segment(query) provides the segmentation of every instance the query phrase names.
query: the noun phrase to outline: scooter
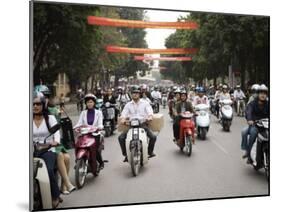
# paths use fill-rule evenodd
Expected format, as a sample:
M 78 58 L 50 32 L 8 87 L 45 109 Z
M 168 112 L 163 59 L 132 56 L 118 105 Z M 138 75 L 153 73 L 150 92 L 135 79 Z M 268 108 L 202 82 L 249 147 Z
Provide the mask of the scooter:
M 258 133 L 256 141 L 253 146 L 250 153 L 250 156 L 253 162 L 252 165 L 256 171 L 257 171 L 262 168 L 265 170 L 265 173 L 268 180 L 269 180 L 269 129 L 268 122 L 269 122 L 268 118 L 264 119 L 256 120 L 255 125 L 258 129 Z
M 100 131 L 96 128 L 91 127 L 87 126 L 81 126 L 76 128 L 75 127 L 75 132 L 78 132 L 78 135 L 77 140 L 75 144 L 75 154 L 76 158 L 75 163 L 76 161 L 75 168 L 75 179 L 78 189 L 81 189 L 84 185 L 87 174 L 91 172 L 95 177 L 98 176 L 100 170 L 96 159 L 96 149 L 99 148 L 98 152 L 104 149 L 104 140 L 103 136 Z M 97 143 L 95 137 L 100 135 L 100 144 L 98 148 Z M 93 152 L 93 155 L 90 153 Z
M 237 116 L 242 116 L 243 118 L 245 111 L 245 103 L 244 98 L 240 98 L 236 100 Z
M 108 137 L 113 134 L 116 127 L 115 118 L 115 105 L 110 103 L 111 102 L 107 102 L 102 106 L 103 118 L 104 116 L 103 122 L 105 134 L 105 137 Z
M 153 113 L 158 113 L 159 112 L 159 108 L 160 102 L 159 104 L 160 100 L 158 99 L 153 99 L 152 103 Z
M 195 142 L 195 135 L 194 137 L 195 131 L 195 124 L 192 118 L 194 115 L 195 114 L 188 112 L 190 111 L 187 111 L 180 114 L 181 119 L 180 122 L 180 138 L 178 142 L 176 142 L 176 143 L 180 149 L 182 151 L 189 157 L 191 156 L 192 152 L 192 144 L 196 143 Z
M 206 135 L 209 129 L 210 123 L 210 114 L 208 112 L 209 106 L 205 104 L 199 104 L 195 106 L 195 111 L 196 111 L 198 115 L 196 117 L 197 133 L 199 138 L 203 140 L 207 139 L 206 138 Z
M 145 131 L 141 126 L 141 120 L 137 119 L 132 119 L 128 124 L 130 128 L 129 129 L 127 133 L 126 144 L 127 159 L 131 167 L 131 169 L 133 176 L 137 176 L 139 173 L 140 167 L 141 167 L 148 163 L 148 143 L 149 141 Z
M 162 103 L 163 109 L 165 109 L 167 104 L 167 96 L 168 95 L 164 94 L 162 96 Z
M 220 108 L 219 113 L 219 122 L 220 122 L 222 126 L 224 131 L 230 131 L 230 127 L 232 123 L 233 115 L 233 110 L 231 104 L 232 106 L 232 100 L 228 99 L 223 100 L 219 101 Z
M 33 149 L 34 154 L 33 163 L 33 210 L 53 209 L 52 208 L 52 200 L 50 184 L 49 177 L 46 164 L 44 160 L 36 156 L 41 154 L 49 150 L 52 147 L 48 144 L 46 144 L 46 140 L 56 132 L 60 129 L 60 126 L 61 125 L 57 124 L 55 125 L 49 129 L 50 134 L 44 139 L 44 144 L 39 143 L 39 141 L 33 141 L 34 145 L 34 151 Z

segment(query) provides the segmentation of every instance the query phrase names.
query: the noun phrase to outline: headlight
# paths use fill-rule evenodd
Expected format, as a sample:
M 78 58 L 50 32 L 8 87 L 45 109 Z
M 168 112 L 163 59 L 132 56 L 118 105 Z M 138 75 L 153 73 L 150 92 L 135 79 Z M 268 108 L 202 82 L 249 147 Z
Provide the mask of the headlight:
M 110 107 L 110 102 L 106 102 L 105 105 L 106 107 Z
M 139 120 L 132 120 L 131 122 L 131 126 L 134 127 L 139 126 Z

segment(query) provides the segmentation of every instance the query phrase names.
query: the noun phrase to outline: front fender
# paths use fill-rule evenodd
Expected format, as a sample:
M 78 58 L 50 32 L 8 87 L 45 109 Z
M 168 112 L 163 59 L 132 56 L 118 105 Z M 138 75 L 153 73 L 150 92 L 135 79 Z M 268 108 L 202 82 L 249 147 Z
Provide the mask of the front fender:
M 85 149 L 79 149 L 76 155 L 76 158 L 77 160 L 82 158 L 85 157 L 89 158 L 89 151 L 88 151 Z

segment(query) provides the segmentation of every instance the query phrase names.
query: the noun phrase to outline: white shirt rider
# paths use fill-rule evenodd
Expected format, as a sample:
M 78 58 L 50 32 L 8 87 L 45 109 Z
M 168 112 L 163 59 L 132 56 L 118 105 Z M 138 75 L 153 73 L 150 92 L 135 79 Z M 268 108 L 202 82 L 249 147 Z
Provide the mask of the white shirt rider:
M 201 97 L 198 95 L 194 97 L 193 104 L 195 106 L 199 104 L 205 104 L 209 106 L 209 101 L 207 96 L 205 95 L 204 95 Z
M 153 115 L 153 111 L 151 106 L 146 100 L 140 99 L 137 103 L 134 101 L 133 100 L 127 103 L 124 108 L 121 114 L 121 118 L 124 119 L 130 118 L 128 119 L 131 120 L 135 118 L 140 120 L 142 124 L 148 117 Z
M 162 97 L 161 98 L 161 93 L 158 91 L 152 91 L 151 95 L 153 99 L 161 99 Z
M 243 91 L 241 89 L 239 90 L 235 90 L 234 93 L 234 99 L 237 100 L 241 99 L 245 99 L 246 97 Z

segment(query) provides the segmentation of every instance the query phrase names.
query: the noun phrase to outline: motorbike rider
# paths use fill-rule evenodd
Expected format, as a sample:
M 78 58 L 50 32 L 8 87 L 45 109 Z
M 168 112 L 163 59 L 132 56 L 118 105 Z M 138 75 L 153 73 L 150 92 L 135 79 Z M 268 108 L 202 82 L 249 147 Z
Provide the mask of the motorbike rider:
M 33 140 L 43 144 L 44 140 L 49 134 L 49 129 L 58 123 L 53 115 L 48 115 L 48 111 L 46 107 L 46 103 L 45 98 L 42 93 L 35 93 L 33 101 Z M 41 158 L 45 161 L 49 177 L 50 183 L 51 192 L 52 200 L 52 204 L 53 208 L 57 208 L 57 207 L 62 200 L 60 197 L 60 191 L 58 185 L 58 183 L 55 172 L 57 158 L 57 154 L 55 152 L 55 148 L 60 142 L 60 134 L 58 130 L 55 134 L 47 139 L 46 143 L 50 144 L 52 148 L 45 152 L 38 154 L 35 153 L 35 157 Z
M 146 96 L 150 101 L 151 102 L 153 100 L 151 94 L 148 90 L 148 86 L 145 84 L 144 83 L 141 87 L 141 93 L 143 97 Z
M 182 90 L 180 93 L 180 101 L 176 103 L 175 110 L 175 118 L 173 126 L 174 142 L 176 142 L 179 140 L 180 132 L 180 121 L 181 119 L 180 114 L 184 112 L 188 111 L 192 113 L 194 113 L 194 111 L 193 107 L 192 102 L 187 99 L 187 92 L 186 90 Z
M 251 95 L 248 100 L 247 104 L 248 104 L 254 100 L 256 98 L 258 94 L 256 93 L 258 93 L 259 85 L 260 84 L 253 84 L 251 88 Z
M 109 102 L 111 103 L 109 104 L 116 105 L 116 99 L 113 95 L 113 91 L 112 88 L 108 88 L 107 91 L 107 92 L 104 97 L 104 103 Z M 117 124 L 118 114 L 119 112 L 116 107 L 114 107 L 115 109 L 115 121 Z
M 241 87 L 242 86 L 238 85 L 236 87 L 236 91 L 235 89 L 233 96 L 234 94 L 234 99 L 237 104 L 238 99 L 239 100 L 242 100 L 246 99 L 246 97 L 244 93 L 241 89 Z M 242 101 L 242 105 L 244 102 Z M 237 107 L 236 109 L 238 109 Z
M 161 92 L 159 92 L 159 90 L 158 86 L 155 86 L 153 91 L 151 93 L 152 98 L 157 100 L 161 100 Z
M 198 95 L 196 96 L 195 97 L 193 103 L 194 107 L 195 106 L 199 104 L 205 104 L 209 106 L 209 102 L 208 98 L 205 94 L 205 89 L 203 87 L 199 87 L 197 90 Z
M 128 120 L 128 119 L 137 118 L 141 121 L 143 121 L 141 124 L 142 128 L 144 128 L 149 139 L 148 149 L 148 153 L 150 158 L 156 156 L 153 151 L 155 146 L 156 138 L 157 138 L 148 127 L 147 122 L 152 120 L 153 112 L 151 105 L 146 101 L 140 98 L 140 94 L 141 90 L 138 86 L 134 86 L 132 90 L 132 101 L 128 102 L 125 106 L 121 114 L 121 123 L 125 125 Z M 118 138 L 119 142 L 122 152 L 123 156 L 125 157 L 124 162 L 128 162 L 126 150 L 126 145 L 125 143 L 127 135 L 127 131 L 126 131 L 122 133 L 121 133 Z
M 86 106 L 86 110 L 83 110 L 80 115 L 77 124 L 73 128 L 77 128 L 81 126 L 86 126 L 95 127 L 99 130 L 103 130 L 103 116 L 101 111 L 96 109 L 95 108 L 96 100 L 96 96 L 90 93 L 86 95 L 85 94 L 84 101 Z M 96 158 L 99 164 L 99 169 L 103 169 L 104 167 L 104 160 L 103 162 L 101 151 L 99 150 L 100 142 L 100 135 L 94 137 L 97 143 L 96 154 Z M 91 151 L 90 149 L 91 154 L 93 155 L 95 154 L 92 149 Z M 90 165 L 95 168 L 95 165 L 91 165 L 92 160 L 91 162 L 90 160 Z
M 194 98 L 196 95 L 196 89 L 194 84 L 192 84 L 190 90 L 188 94 L 188 99 L 192 102 Z
M 79 112 L 79 110 L 82 111 L 83 109 L 83 103 L 84 93 L 82 88 L 81 88 L 79 89 L 78 89 L 76 94 L 77 104 L 77 108 Z
M 122 89 L 120 94 L 118 96 L 117 101 L 120 102 L 129 102 L 131 100 L 129 95 L 127 94 L 129 93 L 126 93 L 124 88 L 120 88 Z
M 241 157 L 245 158 L 248 158 L 247 163 L 252 163 L 252 161 L 250 157 L 250 153 L 253 145 L 256 139 L 258 132 L 257 128 L 255 126 L 255 121 L 265 118 L 269 118 L 269 112 L 268 91 L 268 87 L 263 84 L 259 86 L 258 90 L 258 94 L 256 98 L 251 102 L 247 105 L 246 110 L 246 117 L 245 117 L 249 126 L 242 130 L 242 138 L 241 147 L 244 151 L 245 149 L 245 154 Z M 248 133 L 249 135 L 249 140 L 248 137 Z

